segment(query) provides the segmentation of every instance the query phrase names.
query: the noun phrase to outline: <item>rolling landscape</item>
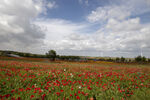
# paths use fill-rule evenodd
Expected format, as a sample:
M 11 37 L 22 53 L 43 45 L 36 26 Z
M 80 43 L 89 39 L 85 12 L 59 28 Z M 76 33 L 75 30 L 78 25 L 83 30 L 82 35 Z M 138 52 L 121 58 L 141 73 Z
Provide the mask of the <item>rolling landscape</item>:
M 0 0 L 0 100 L 150 100 L 150 42 L 149 44 L 150 36 L 150 0 Z
M 0 94 L 1 92 L 0 99 L 23 100 L 21 99 L 27 100 L 31 99 L 36 100 L 78 100 L 76 99 L 85 100 L 134 100 L 132 99 L 139 100 L 148 100 L 150 97 L 150 64 L 149 60 L 142 61 L 144 60 L 137 61 L 136 58 L 129 62 L 125 58 L 124 62 L 118 61 L 118 58 L 113 58 L 110 62 L 110 58 L 107 60 L 100 58 L 96 60 L 95 58 L 91 58 L 86 60 L 82 60 L 83 57 L 76 57 L 73 60 L 73 56 L 64 56 L 67 58 L 63 59 L 59 55 L 59 58 L 55 58 L 55 60 L 51 60 L 52 55 L 43 57 L 44 56 L 39 55 L 39 58 L 36 54 L 36 58 L 30 57 L 28 54 L 28 57 L 23 57 L 19 56 L 15 57 L 9 57 L 5 55 L 0 55 L 0 78 L 1 76 L 0 85 Z M 20 52 L 20 56 L 21 55 L 25 55 L 25 53 Z M 11 52 L 17 54 L 19 54 L 18 52 Z

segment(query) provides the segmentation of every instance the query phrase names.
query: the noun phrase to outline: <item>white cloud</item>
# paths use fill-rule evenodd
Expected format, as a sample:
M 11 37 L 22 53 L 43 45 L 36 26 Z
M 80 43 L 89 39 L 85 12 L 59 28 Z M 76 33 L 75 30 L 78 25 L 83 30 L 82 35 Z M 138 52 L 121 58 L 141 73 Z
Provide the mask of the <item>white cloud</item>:
M 142 23 L 141 25 L 138 18 L 134 18 L 136 19 L 125 20 L 127 21 L 120 22 L 113 20 L 112 22 L 108 22 L 106 26 L 103 30 L 107 30 L 107 33 L 104 33 L 102 34 L 103 31 L 97 31 L 97 37 L 99 37 L 98 40 L 105 40 L 104 44 L 109 51 L 113 50 L 111 49 L 118 51 L 116 50 L 128 51 L 128 49 L 132 49 L 133 51 L 139 48 L 140 48 L 143 43 L 147 45 L 150 45 L 146 43 L 146 40 L 150 39 L 149 37 L 145 37 L 146 34 L 149 35 L 145 32 L 141 32 L 141 30 L 145 29 L 143 28 L 150 26 L 148 25 L 147 25 L 143 27 Z
M 144 9 L 137 13 L 136 10 L 135 6 L 138 7 L 138 5 L 130 4 L 129 6 L 119 5 L 120 6 L 115 5 L 111 6 L 98 7 L 96 10 L 91 12 L 87 18 L 89 19 L 87 21 L 99 23 L 104 22 L 107 24 L 103 24 L 103 27 L 99 27 L 101 28 L 95 32 L 96 33 L 86 35 L 80 34 L 70 34 L 67 39 L 62 42 L 59 44 L 60 46 L 63 45 L 64 49 L 67 48 L 74 50 L 87 51 L 91 50 L 90 51 L 95 52 L 95 55 L 99 54 L 99 52 L 105 52 L 105 54 L 103 55 L 110 54 L 115 56 L 128 56 L 136 56 L 139 54 L 141 48 L 142 48 L 144 53 L 145 53 L 145 56 L 150 56 L 148 53 L 150 50 L 150 46 L 148 42 L 149 39 L 150 41 L 150 25 L 148 24 L 141 24 L 140 17 L 130 18 L 131 15 L 138 15 L 143 13 L 147 11 L 148 7 L 146 10 Z M 141 8 L 141 4 L 140 7 L 138 8 Z M 89 51 L 89 54 L 90 56 L 90 52 Z M 129 3 L 128 1 L 127 5 Z
M 138 30 L 140 27 L 141 29 L 140 20 L 139 18 L 132 18 L 134 19 L 129 19 L 121 21 L 120 21 L 113 19 L 109 19 L 107 24 L 106 27 L 107 28 L 117 32 L 117 31 L 121 32 L 122 31 L 128 31 L 133 30 L 131 31 L 136 30 Z
M 61 50 L 64 49 L 69 49 L 73 48 L 70 46 L 74 46 L 74 43 L 71 43 L 73 42 L 68 39 L 71 38 L 71 40 L 75 39 L 79 40 L 79 38 L 83 38 L 84 37 L 80 37 L 79 33 L 81 33 L 81 31 L 79 30 L 81 30 L 87 26 L 87 25 L 82 24 L 78 23 L 78 24 L 70 22 L 70 21 L 59 19 L 39 19 L 35 21 L 35 24 L 40 26 L 41 28 L 45 29 L 46 37 L 44 41 L 45 45 L 45 48 L 53 48 L 58 50 L 61 49 Z
M 104 52 L 104 55 L 111 56 L 126 56 L 130 57 L 137 56 L 139 54 L 141 47 L 145 53 L 146 56 L 150 56 L 147 53 L 149 52 L 150 48 L 149 42 L 150 38 L 150 24 L 141 24 L 140 22 L 140 18 L 132 18 L 125 20 L 109 19 L 106 25 L 105 25 L 95 32 L 96 33 L 88 34 L 82 33 L 83 29 L 89 27 L 89 24 L 76 24 L 65 20 L 55 19 L 48 19 L 46 20 L 40 19 L 35 23 L 38 25 L 45 28 L 46 26 L 46 31 L 45 29 L 46 34 L 45 45 L 41 48 L 45 48 L 45 52 L 51 48 L 56 50 L 59 51 L 59 54 L 65 54 L 72 55 L 70 54 L 81 55 L 88 55 L 99 56 L 102 54 L 99 52 Z
M 37 19 L 35 22 L 35 24 L 40 26 L 44 28 L 46 28 L 46 32 L 45 30 L 47 36 L 45 37 L 47 38 L 51 38 L 53 40 L 58 40 L 64 38 L 64 37 L 76 32 L 80 32 L 78 31 L 87 25 L 73 23 L 69 21 L 60 19 Z
M 89 5 L 89 1 L 87 0 L 85 0 L 85 4 L 88 6 Z
M 81 5 L 83 2 L 83 0 L 78 0 Z
M 148 4 L 150 4 L 150 0 L 147 0 Z
M 52 8 L 56 8 L 57 6 L 55 2 L 49 2 L 48 1 L 47 6 L 50 10 Z
M 138 18 L 134 18 L 136 19 L 132 19 L 125 21 L 121 22 L 117 22 L 123 27 L 127 25 L 130 25 L 129 28 L 122 29 L 118 28 L 112 29 L 108 29 L 107 26 L 109 23 L 102 28 L 96 32 L 92 34 L 86 34 L 88 35 L 80 34 L 70 34 L 67 39 L 57 42 L 59 47 L 65 47 L 62 49 L 74 50 L 84 52 L 90 52 L 85 54 L 87 55 L 91 55 L 92 52 L 95 52 L 94 56 L 95 55 L 100 56 L 100 53 L 98 52 L 105 52 L 104 55 L 109 54 L 112 56 L 126 56 L 130 57 L 137 56 L 139 53 L 140 55 L 140 50 L 142 47 L 144 54 L 145 52 L 145 56 L 150 56 L 148 53 L 150 50 L 150 45 L 148 41 L 150 40 L 150 25 L 143 25 L 138 21 Z M 114 27 L 114 25 L 110 25 L 108 26 Z M 135 20 L 136 23 L 132 24 Z M 139 28 L 136 28 L 137 27 Z M 119 54 L 116 54 L 117 53 Z M 130 55 L 127 55 L 128 54 Z
M 0 42 L 1 40 L 0 45 L 1 45 L 0 49 L 20 50 L 22 51 L 21 47 L 25 51 L 30 48 L 32 47 L 32 48 L 40 45 L 44 42 L 43 41 L 45 35 L 39 26 L 35 25 L 32 21 L 40 14 L 44 12 L 45 6 L 44 1 L 42 0 L 0 0 Z M 25 46 L 27 48 L 24 48 Z
M 111 52 L 113 54 L 112 52 L 122 52 L 118 55 L 121 55 L 126 56 L 123 54 L 127 53 L 131 55 L 129 56 L 135 56 L 139 54 L 141 48 L 142 48 L 144 53 L 145 53 L 145 56 L 150 56 L 148 53 L 150 50 L 150 46 L 148 42 L 149 39 L 150 41 L 150 24 L 141 24 L 140 18 L 136 15 L 140 15 L 150 10 L 150 7 L 147 6 L 146 1 L 134 0 L 128 1 L 122 0 L 123 3 L 119 5 L 113 4 L 115 5 L 109 5 L 101 7 L 96 8 L 96 10 L 92 11 L 87 17 L 88 21 L 93 23 L 100 23 L 101 25 L 100 29 L 98 30 L 90 36 L 88 37 L 92 37 L 93 41 L 91 41 L 90 40 L 89 45 L 92 44 L 91 48 L 94 48 L 95 51 L 101 51 L 109 53 Z M 137 16 L 132 18 L 130 17 L 132 16 Z
M 118 20 L 122 20 L 128 17 L 129 17 L 131 12 L 130 13 L 129 9 L 124 6 L 107 6 L 105 7 L 99 7 L 94 11 L 90 12 L 92 13 L 86 18 L 91 22 L 98 22 L 96 21 L 102 22 L 106 21 L 111 18 L 117 19 Z
M 94 10 L 87 16 L 87 20 L 91 22 L 102 22 L 106 21 L 111 18 L 119 20 L 123 20 L 129 18 L 131 16 L 141 15 L 142 14 L 150 11 L 150 6 L 148 4 L 149 0 L 120 0 L 122 1 L 114 0 L 121 3 L 117 4 L 116 5 L 114 1 L 114 4 L 103 6 L 98 7 Z
M 56 2 L 49 2 L 41 0 L 22 0 L 24 1 L 18 0 L 0 0 L 0 45 L 1 45 L 0 49 L 6 49 L 24 51 L 28 52 L 41 53 L 46 53 L 49 49 L 53 49 L 57 50 L 60 54 L 91 55 L 99 56 L 102 54 L 99 52 L 103 52 L 106 57 L 106 55 L 113 56 L 124 56 L 128 55 L 130 56 L 134 56 L 138 54 L 141 47 L 146 56 L 150 56 L 148 53 L 150 52 L 150 46 L 149 42 L 150 38 L 150 24 L 141 24 L 141 20 L 138 16 L 131 18 L 131 15 L 138 15 L 147 12 L 150 8 L 146 7 L 147 4 L 140 1 L 141 0 L 136 0 L 126 1 L 124 5 L 109 5 L 97 8 L 88 15 L 87 18 L 89 22 L 81 23 L 77 23 L 61 19 L 42 18 L 38 18 L 38 15 L 42 13 L 46 14 L 47 10 L 57 7 Z M 99 29 L 92 33 L 86 34 L 87 30 L 92 29 L 95 22 L 101 24 Z M 79 2 L 83 3 L 83 0 L 79 0 Z M 141 4 L 146 5 L 142 8 Z M 135 11 L 140 8 L 139 12 Z M 105 22 L 102 25 L 101 22 Z M 129 6 L 126 5 L 129 4 Z M 124 1 L 126 0 L 121 0 Z
M 89 0 L 78 0 L 79 4 L 85 4 L 87 7 L 89 4 Z

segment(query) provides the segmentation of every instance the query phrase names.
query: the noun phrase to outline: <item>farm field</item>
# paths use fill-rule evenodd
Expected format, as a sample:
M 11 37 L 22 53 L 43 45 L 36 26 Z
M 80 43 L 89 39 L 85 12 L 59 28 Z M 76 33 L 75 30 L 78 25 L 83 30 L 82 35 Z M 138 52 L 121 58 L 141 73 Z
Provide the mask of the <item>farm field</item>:
M 26 59 L 22 60 L 8 58 L 2 59 L 1 57 L 0 62 L 0 96 L 1 100 L 150 100 L 150 65 L 126 64 L 106 62 L 85 62 L 87 63 L 79 62 L 62 62 L 64 61 L 56 62 L 49 62 L 48 60 L 32 59 L 31 61 Z

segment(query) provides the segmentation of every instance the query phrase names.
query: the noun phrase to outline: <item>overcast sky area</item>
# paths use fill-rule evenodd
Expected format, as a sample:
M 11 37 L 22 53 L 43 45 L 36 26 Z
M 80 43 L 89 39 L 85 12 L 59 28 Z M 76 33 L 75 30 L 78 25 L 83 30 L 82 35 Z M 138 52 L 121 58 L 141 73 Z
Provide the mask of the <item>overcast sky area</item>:
M 33 53 L 44 54 L 49 50 L 52 49 L 56 50 L 58 54 L 63 55 L 70 55 L 93 56 L 109 56 L 114 57 L 119 56 L 130 57 L 134 57 L 141 54 L 142 51 L 143 56 L 150 57 L 150 0 L 0 0 L 0 50 L 10 50 Z

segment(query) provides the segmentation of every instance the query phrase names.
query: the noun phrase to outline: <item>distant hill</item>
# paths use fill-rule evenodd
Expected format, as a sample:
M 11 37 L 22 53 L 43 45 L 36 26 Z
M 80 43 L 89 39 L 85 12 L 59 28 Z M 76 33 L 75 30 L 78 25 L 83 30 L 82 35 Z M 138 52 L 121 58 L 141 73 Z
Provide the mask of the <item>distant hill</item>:
M 102 61 L 113 62 L 124 63 L 141 62 L 139 63 L 143 62 L 141 63 L 145 62 L 143 63 L 147 62 L 150 62 L 150 58 L 147 58 L 143 56 L 144 57 L 138 56 L 136 58 L 132 58 L 116 57 L 98 57 L 82 56 L 76 56 L 70 55 L 72 56 L 68 55 L 57 55 L 56 60 L 60 60 L 71 61 L 84 61 L 82 62 L 88 61 L 92 61 L 90 60 L 95 61 Z M 18 58 L 22 57 L 37 58 L 50 58 L 46 55 L 36 54 L 21 52 L 15 51 L 4 50 L 0 50 L 0 56 L 11 57 L 16 57 Z
M 4 50 L 0 50 L 0 56 L 4 56 L 15 57 L 27 57 L 40 58 L 46 58 L 46 55 L 35 54 L 22 52 L 14 51 Z

